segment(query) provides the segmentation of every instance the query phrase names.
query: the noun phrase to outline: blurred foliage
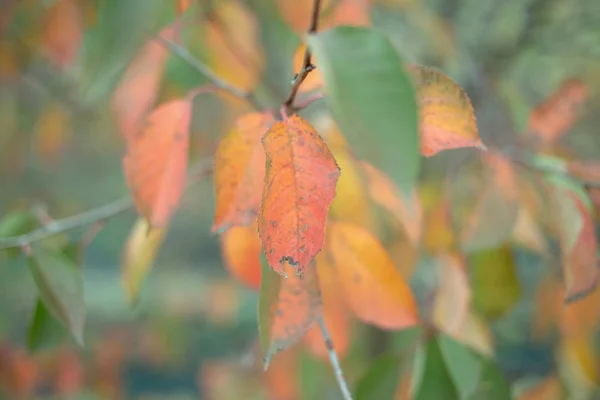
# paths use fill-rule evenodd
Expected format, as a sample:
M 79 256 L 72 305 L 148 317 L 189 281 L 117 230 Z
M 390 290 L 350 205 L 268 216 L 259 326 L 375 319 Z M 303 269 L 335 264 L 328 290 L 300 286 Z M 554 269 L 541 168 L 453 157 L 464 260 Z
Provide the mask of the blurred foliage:
M 74 263 L 83 270 L 86 323 L 82 348 L 63 334 L 58 340 L 52 313 L 66 320 L 58 298 L 55 311 L 40 304 L 25 258 L 18 249 L 0 252 L 0 397 L 9 399 L 311 399 L 339 399 L 339 393 L 328 361 L 301 343 L 274 357 L 268 371 L 263 374 L 256 315 L 259 294 L 230 278 L 221 255 L 222 242 L 210 233 L 215 206 L 212 183 L 204 181 L 188 190 L 153 261 L 154 267 L 133 309 L 120 277 L 127 258 L 124 249 L 138 218 L 129 210 L 98 228 L 88 226 L 42 240 L 46 247 L 63 250 L 91 241 Z M 51 218 L 58 219 L 106 204 L 127 193 L 122 171 L 123 140 L 110 101 L 130 63 L 148 41 L 175 18 L 181 18 L 181 46 L 239 85 L 253 88 L 261 105 L 278 107 L 289 92 L 294 57 L 308 23 L 311 0 L 129 0 L 3 0 L 0 23 L 0 238 L 26 233 Z M 446 333 L 382 330 L 371 326 L 347 323 L 348 347 L 341 363 L 358 399 L 404 398 L 413 377 L 406 375 L 412 362 L 434 359 L 423 371 L 424 379 L 432 375 L 440 385 L 420 385 L 417 398 L 488 399 L 508 391 L 517 399 L 591 399 L 600 397 L 599 289 L 581 301 L 564 306 L 558 240 L 548 239 L 532 221 L 534 213 L 547 214 L 544 201 L 531 194 L 519 210 L 510 242 L 478 250 L 464 260 L 443 258 L 458 247 L 456 228 L 467 226 L 457 209 L 449 211 L 446 197 L 439 186 L 447 174 L 455 174 L 463 199 L 457 207 L 470 207 L 467 189 L 481 171 L 471 150 L 455 150 L 423 161 L 420 191 L 424 222 L 421 248 L 414 249 L 381 226 L 378 236 L 411 286 L 422 310 L 436 309 L 430 297 L 439 287 L 449 305 L 472 300 L 464 325 Z M 594 0 L 325 0 L 322 26 L 370 24 L 385 34 L 405 61 L 441 68 L 467 91 L 475 109 L 480 136 L 488 146 L 522 147 L 533 110 L 571 77 L 583 83 L 589 93 L 582 116 L 557 143 L 538 145 L 539 152 L 572 160 L 600 160 L 600 28 L 600 1 Z M 199 96 L 194 100 L 189 152 L 192 161 L 213 154 L 219 140 L 248 108 L 229 95 Z M 171 100 L 208 81 L 180 57 L 169 56 L 154 103 Z M 323 103 L 316 103 L 301 112 L 325 132 L 328 120 Z M 593 225 L 597 228 L 600 194 L 591 190 Z M 425 334 L 425 354 L 415 355 L 407 349 Z M 438 266 L 453 263 L 458 267 L 439 283 Z M 145 254 L 150 260 L 137 260 L 137 268 L 146 268 L 155 254 Z M 226 2 L 239 6 L 233 10 L 219 6 Z M 467 283 L 474 289 L 463 299 Z M 450 321 L 460 318 L 439 312 Z M 519 172 L 519 181 L 532 178 Z

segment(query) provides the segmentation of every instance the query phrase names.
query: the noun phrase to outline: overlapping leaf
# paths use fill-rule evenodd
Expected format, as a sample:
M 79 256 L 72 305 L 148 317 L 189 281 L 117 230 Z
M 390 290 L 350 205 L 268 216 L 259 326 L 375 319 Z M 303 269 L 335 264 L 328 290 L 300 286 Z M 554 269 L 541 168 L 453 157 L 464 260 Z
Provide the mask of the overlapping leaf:
M 596 289 L 599 277 L 599 268 L 597 258 L 597 250 L 598 246 L 590 201 L 582 186 L 566 178 L 553 175 L 547 178 L 550 188 L 551 200 L 556 211 L 554 220 L 561 246 L 562 260 L 566 287 L 565 300 L 571 301 L 587 294 Z
M 264 255 L 261 255 L 261 269 L 262 277 L 258 316 L 260 340 L 264 358 L 265 368 L 269 365 L 271 359 L 276 353 L 289 347 L 298 342 L 311 328 L 321 312 L 321 298 L 316 268 L 308 268 L 303 275 L 291 274 L 286 278 L 272 271 Z
M 318 275 L 323 305 L 322 309 L 324 321 L 330 334 L 336 353 L 342 359 L 349 349 L 352 323 L 350 317 L 349 311 L 345 303 L 344 293 L 338 280 L 337 272 L 325 253 L 319 253 L 315 259 L 315 266 Z M 306 339 L 307 346 L 312 353 L 324 360 L 328 360 L 328 351 L 325 345 L 323 337 L 319 327 L 314 326 L 307 334 Z
M 383 247 L 371 233 L 362 227 L 350 223 L 338 222 L 333 222 L 328 225 L 328 234 L 327 249 L 335 265 L 337 278 L 343 288 L 344 296 L 349 307 L 357 317 L 364 321 L 378 326 L 385 329 L 398 329 L 414 325 L 418 320 L 418 312 L 415 300 L 410 288 L 399 273 Z
M 416 85 L 419 109 L 419 120 L 421 140 L 421 153 L 426 156 L 431 156 L 443 150 L 467 147 L 473 147 L 481 149 L 486 148 L 479 137 L 474 111 L 467 95 L 454 81 L 441 72 L 427 67 L 416 65 L 411 65 L 406 68 L 411 74 Z
M 186 98 L 171 101 L 163 104 L 154 110 L 148 117 L 146 125 L 140 132 L 128 139 L 126 153 L 123 161 L 125 177 L 132 194 L 136 208 L 141 215 L 146 218 L 152 227 L 162 227 L 167 223 L 178 204 L 185 186 L 189 139 L 189 126 L 191 118 L 191 100 Z
M 221 235 L 221 247 L 224 263 L 226 267 L 232 276 L 253 289 L 260 289 L 261 275 L 260 257 L 262 249 L 262 244 L 256 230 L 256 224 L 248 226 L 236 226 L 229 229 Z
M 410 196 L 404 195 L 390 179 L 385 174 L 366 162 L 362 162 L 362 167 L 366 173 L 369 184 L 369 192 L 371 199 L 385 209 L 402 224 L 408 237 L 413 244 L 417 244 L 421 239 L 422 227 L 422 211 L 420 201 L 416 192 L 414 190 Z
M 280 274 L 285 274 L 283 267 L 284 263 L 296 269 L 299 274 L 322 248 L 325 236 L 325 224 L 329 207 L 335 195 L 335 187 L 340 174 L 339 167 L 324 141 L 309 123 L 297 115 L 293 115 L 282 122 L 275 123 L 264 137 L 263 142 L 266 154 L 266 172 L 260 212 L 258 218 L 258 229 L 268 261 L 272 268 Z
M 254 16 L 245 3 L 233 0 L 225 0 L 218 3 L 214 8 L 207 21 L 203 24 L 205 45 L 208 65 L 224 79 L 238 87 L 248 90 L 255 86 L 263 70 L 265 60 L 261 46 L 259 26 Z
M 308 43 L 319 63 L 318 67 L 323 77 L 327 94 L 326 101 L 340 128 L 359 157 L 363 158 L 389 175 L 402 191 L 409 194 L 418 178 L 420 161 L 419 148 L 418 117 L 415 91 L 409 76 L 405 71 L 395 50 L 387 38 L 377 31 L 364 28 L 344 26 L 330 29 L 308 37 Z
M 470 309 L 471 301 L 471 289 L 469 285 L 468 276 L 464 260 L 459 255 L 441 255 L 437 263 L 438 275 L 438 289 L 435 301 L 433 315 L 433 319 L 437 327 L 449 335 L 458 339 L 461 335 L 466 324 Z
M 274 121 L 272 114 L 268 113 L 254 113 L 243 116 L 238 120 L 233 128 L 221 141 L 215 155 L 215 170 L 214 175 L 216 194 L 216 214 L 212 232 L 222 232 L 233 226 L 240 225 L 245 226 L 256 220 L 261 202 L 261 189 L 264 182 L 265 170 L 265 152 L 261 140 Z
M 463 249 L 468 252 L 493 248 L 504 242 L 511 234 L 518 217 L 519 207 L 518 187 L 514 170 L 510 161 L 495 153 L 490 152 L 483 158 L 488 172 L 484 177 L 483 185 L 473 211 L 469 216 L 461 230 L 461 244 Z
M 126 139 L 133 138 L 143 127 L 143 121 L 155 102 L 163 72 L 169 55 L 169 50 L 156 40 L 152 39 L 145 45 L 132 61 L 122 77 L 119 85 L 114 92 L 111 101 L 111 106 L 121 132 Z M 159 34 L 164 38 L 172 41 L 175 37 L 177 30 L 177 25 L 171 25 L 164 28 Z
M 136 222 L 132 229 L 125 245 L 123 258 L 122 273 L 122 280 L 126 290 L 127 295 L 131 304 L 135 304 L 138 300 L 140 291 L 145 280 L 152 267 L 159 249 L 162 243 L 166 233 L 166 228 L 151 228 L 146 220 L 140 218 Z

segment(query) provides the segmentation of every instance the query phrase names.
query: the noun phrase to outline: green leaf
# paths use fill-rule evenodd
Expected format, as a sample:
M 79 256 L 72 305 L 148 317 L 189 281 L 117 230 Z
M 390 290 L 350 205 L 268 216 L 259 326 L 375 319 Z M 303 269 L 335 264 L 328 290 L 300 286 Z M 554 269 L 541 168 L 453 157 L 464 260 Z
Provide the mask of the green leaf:
M 315 62 L 323 77 L 328 105 L 335 119 L 351 145 L 357 152 L 359 156 L 368 160 L 376 167 L 386 172 L 405 193 L 410 193 L 419 175 L 420 154 L 419 149 L 418 116 L 415 89 L 395 50 L 386 37 L 376 31 L 365 28 L 342 26 L 311 35 L 308 40 L 309 45 L 315 55 Z
M 375 360 L 358 382 L 355 391 L 355 400 L 381 399 L 393 399 L 397 390 L 399 384 L 401 380 L 402 360 L 398 355 L 384 355 Z
M 36 352 L 40 350 L 54 346 L 58 344 L 66 337 L 67 333 L 65 329 L 49 312 L 42 301 L 38 298 L 36 302 L 35 310 L 31 320 L 28 332 L 28 347 L 31 352 Z
M 460 400 L 459 393 L 446 364 L 439 342 L 437 337 L 432 337 L 427 342 L 420 350 L 415 365 L 416 370 L 413 374 L 413 377 L 418 377 L 414 382 L 418 382 L 414 397 L 415 400 L 432 400 L 436 399 L 455 400 Z M 453 363 L 453 368 L 458 368 L 459 366 Z
M 495 319 L 501 317 L 517 303 L 521 294 L 521 284 L 517 275 L 513 253 L 508 246 L 504 246 L 493 249 L 477 252 L 470 255 L 468 259 L 470 280 L 473 291 L 473 296 L 472 300 L 475 308 L 488 319 Z
M 29 211 L 16 211 L 3 216 L 0 220 L 0 238 L 6 238 L 21 235 L 31 231 L 39 226 L 39 221 L 35 214 Z M 10 258 L 18 257 L 21 253 L 21 248 L 7 248 L 0 251 L 5 254 Z
M 62 254 L 53 253 L 41 247 L 34 247 L 29 258 L 29 266 L 41 299 L 48 311 L 64 325 L 72 335 L 78 344 L 83 345 L 83 334 L 85 319 L 85 308 L 83 292 L 83 281 L 81 272 L 72 261 Z
M 510 388 L 501 373 L 493 362 L 467 346 L 446 335 L 439 333 L 423 346 L 422 350 L 425 354 L 421 360 L 422 371 L 418 370 L 419 364 L 415 365 L 416 370 L 412 376 L 418 376 L 414 400 L 433 400 L 437 399 L 460 400 L 490 399 L 499 400 L 512 400 Z
M 478 385 L 470 396 L 468 400 L 477 400 L 481 399 L 492 400 L 512 400 L 513 398 L 511 387 L 497 366 L 493 361 L 487 359 L 480 354 L 474 353 L 474 355 L 483 365 Z
M 258 310 L 258 319 L 259 337 L 266 371 L 271 358 L 278 350 L 271 349 L 271 326 L 273 325 L 274 313 L 271 311 L 272 305 L 276 303 L 278 298 L 281 284 L 280 276 L 272 270 L 267 261 L 263 250 L 261 253 L 261 286 L 259 295 Z

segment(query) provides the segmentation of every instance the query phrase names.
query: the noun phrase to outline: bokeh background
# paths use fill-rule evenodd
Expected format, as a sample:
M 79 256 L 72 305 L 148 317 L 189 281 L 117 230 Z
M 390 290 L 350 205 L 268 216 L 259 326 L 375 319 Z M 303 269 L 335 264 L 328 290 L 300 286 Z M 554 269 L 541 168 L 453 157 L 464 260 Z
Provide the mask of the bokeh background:
M 287 95 L 293 75 L 293 59 L 309 20 L 311 0 L 127 0 L 2 0 L 0 11 L 0 217 L 29 209 L 57 220 L 110 202 L 127 194 L 121 167 L 124 144 L 111 107 L 111 98 L 131 60 L 158 31 L 176 18 L 183 19 L 181 45 L 232 83 L 254 91 L 263 105 L 278 106 Z M 231 277 L 222 260 L 219 237 L 209 234 L 215 209 L 212 179 L 205 179 L 189 189 L 171 225 L 135 309 L 130 307 L 121 280 L 124 244 L 138 217 L 131 210 L 109 220 L 87 247 L 83 261 L 87 315 L 84 349 L 67 339 L 34 354 L 27 349 L 27 335 L 36 291 L 24 258 L 0 252 L 0 394 L 7 399 L 250 399 L 339 398 L 329 365 L 299 345 L 285 353 L 267 375 L 262 372 L 257 344 L 257 293 Z M 534 107 L 554 93 L 567 78 L 580 79 L 590 93 L 585 113 L 555 148 L 543 150 L 568 159 L 600 160 L 600 2 L 594 0 L 326 0 L 322 19 L 324 27 L 347 23 L 374 26 L 386 33 L 406 61 L 438 67 L 458 82 L 470 96 L 477 115 L 481 138 L 489 146 L 510 146 L 520 142 Z M 597 346 L 574 344 L 570 352 L 562 353 L 560 334 L 545 326 L 555 319 L 560 290 L 553 282 L 540 289 L 549 271 L 558 271 L 551 262 L 557 250 L 538 251 L 511 243 L 509 257 L 500 261 L 499 274 L 471 282 L 478 304 L 478 320 L 507 379 L 522 397 L 532 387 L 548 390 L 531 399 L 562 398 L 561 385 L 569 386 L 574 399 L 597 398 L 599 355 Z M 213 154 L 219 139 L 248 106 L 225 95 L 198 96 L 192 120 L 190 156 L 193 161 Z M 356 322 L 352 332 L 352 344 L 342 360 L 349 380 L 354 384 L 367 371 L 371 360 L 405 342 L 408 332 L 385 332 Z M 183 96 L 189 89 L 206 83 L 205 78 L 179 57 L 170 56 L 158 89 L 157 103 Z M 430 293 L 431 258 L 400 245 L 390 250 L 401 262 L 421 301 Z M 472 150 L 445 152 L 427 161 L 424 176 L 434 182 L 441 179 L 448 167 L 465 164 Z M 426 252 L 444 245 L 446 231 L 434 208 L 426 209 Z M 582 307 L 579 320 L 596 321 L 600 318 L 600 298 L 595 294 Z M 46 240 L 52 247 L 79 241 L 90 228 L 84 227 Z M 326 118 L 323 102 L 302 112 L 307 118 Z M 433 191 L 429 197 L 433 203 L 444 195 Z

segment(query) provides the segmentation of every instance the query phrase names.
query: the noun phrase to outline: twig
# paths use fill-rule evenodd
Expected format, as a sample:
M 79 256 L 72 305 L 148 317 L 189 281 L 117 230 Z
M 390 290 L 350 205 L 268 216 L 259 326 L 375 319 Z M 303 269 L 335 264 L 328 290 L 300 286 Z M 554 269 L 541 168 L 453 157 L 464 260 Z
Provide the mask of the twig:
M 319 326 L 327 349 L 332 367 L 334 371 L 337 382 L 342 394 L 343 398 L 346 400 L 352 400 L 352 396 L 344 377 L 339 360 L 335 351 L 332 339 L 326 326 L 322 315 L 320 315 L 317 320 Z
M 262 109 L 261 105 L 257 101 L 253 94 L 233 85 L 222 78 L 207 66 L 197 59 L 190 53 L 186 49 L 167 39 L 162 36 L 158 36 L 157 39 L 159 41 L 173 53 L 180 57 L 184 60 L 191 66 L 212 82 L 216 87 L 244 100 L 248 101 L 254 108 L 258 110 Z
M 285 108 L 290 111 L 293 109 L 293 104 L 296 96 L 301 85 L 311 71 L 317 67 L 312 64 L 312 55 L 308 46 L 307 46 L 304 54 L 302 66 L 300 72 L 295 76 L 290 93 L 284 104 Z M 307 32 L 309 35 L 317 32 L 318 26 L 318 19 L 321 7 L 321 0 L 314 0 L 310 24 Z
M 308 96 L 300 101 L 295 105 L 289 108 L 290 111 L 295 113 L 309 106 L 314 102 L 322 99 L 325 97 L 323 93 L 322 92 L 318 92 Z
M 19 247 L 25 247 L 33 243 L 51 236 L 77 228 L 103 221 L 122 213 L 132 208 L 133 204 L 131 196 L 127 195 L 115 201 L 91 210 L 62 219 L 54 220 L 43 226 L 26 234 L 5 238 L 0 238 L 0 249 Z M 190 168 L 189 174 L 188 187 L 212 170 L 213 162 L 212 158 L 207 158 L 199 161 Z

